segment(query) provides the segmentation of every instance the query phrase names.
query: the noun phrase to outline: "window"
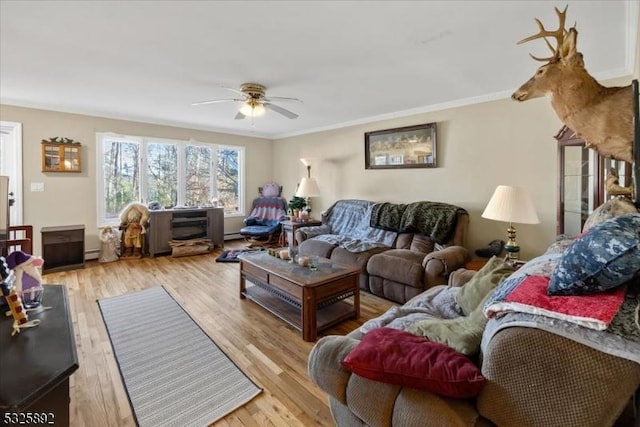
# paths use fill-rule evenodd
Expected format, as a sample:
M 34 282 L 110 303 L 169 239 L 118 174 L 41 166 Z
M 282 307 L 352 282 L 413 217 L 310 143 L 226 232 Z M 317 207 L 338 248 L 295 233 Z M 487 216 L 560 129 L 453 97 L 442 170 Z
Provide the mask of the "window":
M 217 156 L 216 181 L 217 185 L 216 192 L 218 196 L 218 203 L 232 208 L 240 206 L 239 193 L 240 195 L 240 151 L 228 148 L 221 148 L 217 150 Z M 235 213 L 238 213 L 237 208 Z
M 102 133 L 97 135 L 99 175 L 98 180 L 98 224 L 117 224 L 120 212 L 129 202 L 138 201 L 145 203 L 155 201 L 164 207 L 183 206 L 190 207 L 215 205 L 223 208 L 226 216 L 237 215 L 244 216 L 244 207 L 242 197 L 242 173 L 244 147 L 231 147 L 191 141 L 162 140 L 155 138 L 124 136 Z
M 176 144 L 166 143 L 148 143 L 146 146 L 146 154 L 147 200 L 159 202 L 163 206 L 178 206 L 178 148 Z

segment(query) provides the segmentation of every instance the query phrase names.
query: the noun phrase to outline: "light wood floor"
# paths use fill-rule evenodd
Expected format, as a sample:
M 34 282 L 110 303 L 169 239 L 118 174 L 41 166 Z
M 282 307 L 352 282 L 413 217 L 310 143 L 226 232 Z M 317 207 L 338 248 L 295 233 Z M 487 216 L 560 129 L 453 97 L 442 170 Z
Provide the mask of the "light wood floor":
M 123 427 L 135 425 L 111 346 L 96 300 L 161 285 L 165 287 L 214 341 L 254 382 L 265 390 L 249 403 L 216 423 L 220 426 L 288 426 L 333 425 L 325 394 L 312 383 L 307 374 L 307 357 L 314 343 L 303 342 L 300 333 L 251 301 L 239 299 L 239 268 L 237 263 L 218 263 L 214 260 L 222 250 L 217 249 L 215 253 L 190 257 L 174 258 L 166 256 L 136 260 L 121 260 L 111 263 L 89 262 L 84 269 L 47 274 L 42 277 L 47 284 L 65 284 L 68 288 L 80 368 L 71 376 L 71 426 L 105 426 Z M 388 309 L 392 303 L 363 292 L 361 298 L 361 317 L 357 320 L 349 320 L 323 333 L 343 335 Z M 245 246 L 239 242 L 227 242 L 226 248 Z

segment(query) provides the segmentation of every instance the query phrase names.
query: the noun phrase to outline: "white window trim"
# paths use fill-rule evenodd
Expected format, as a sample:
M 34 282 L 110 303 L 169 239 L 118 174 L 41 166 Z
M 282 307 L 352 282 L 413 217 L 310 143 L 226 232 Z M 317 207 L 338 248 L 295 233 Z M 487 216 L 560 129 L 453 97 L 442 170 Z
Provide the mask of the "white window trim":
M 117 226 L 118 220 L 109 221 L 103 217 L 104 207 L 104 193 L 103 189 L 104 177 L 104 169 L 102 164 L 104 147 L 102 143 L 104 138 L 117 138 L 137 142 L 141 145 L 140 155 L 141 159 L 141 170 L 147 170 L 147 160 L 146 145 L 150 143 L 178 145 L 180 154 L 178 158 L 178 183 L 179 187 L 177 205 L 183 205 L 186 191 L 186 181 L 184 148 L 188 146 L 207 147 L 213 149 L 211 185 L 212 191 L 217 195 L 216 177 L 217 157 L 217 149 L 229 149 L 239 151 L 239 161 L 238 168 L 241 172 L 238 177 L 238 193 L 240 209 L 238 213 L 230 214 L 225 214 L 225 218 L 246 217 L 246 207 L 245 198 L 244 183 L 246 148 L 242 146 L 238 146 L 205 142 L 194 140 L 177 140 L 153 137 L 144 137 L 125 135 L 109 132 L 96 132 L 96 163 L 98 167 L 96 183 L 97 189 L 96 215 L 98 227 L 103 227 L 108 225 Z M 148 203 L 147 196 L 147 179 L 140 179 L 140 185 L 141 203 Z

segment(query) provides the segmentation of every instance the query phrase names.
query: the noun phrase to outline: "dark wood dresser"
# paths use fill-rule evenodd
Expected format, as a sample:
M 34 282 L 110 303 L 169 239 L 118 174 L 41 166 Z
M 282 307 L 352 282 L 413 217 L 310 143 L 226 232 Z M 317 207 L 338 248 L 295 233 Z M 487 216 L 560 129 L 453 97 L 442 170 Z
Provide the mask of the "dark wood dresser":
M 46 425 L 69 426 L 69 376 L 79 368 L 66 286 L 61 285 L 44 285 L 43 306 L 52 308 L 37 314 L 29 314 L 29 320 L 40 319 L 40 325 L 26 329 L 11 337 L 13 318 L 4 316 L 0 317 L 0 426 L 11 425 L 26 425 L 33 426 Z
M 85 225 L 70 225 L 68 226 L 42 227 L 41 231 L 42 241 L 42 257 L 45 261 L 41 271 L 44 273 L 80 268 L 84 268 L 85 262 Z

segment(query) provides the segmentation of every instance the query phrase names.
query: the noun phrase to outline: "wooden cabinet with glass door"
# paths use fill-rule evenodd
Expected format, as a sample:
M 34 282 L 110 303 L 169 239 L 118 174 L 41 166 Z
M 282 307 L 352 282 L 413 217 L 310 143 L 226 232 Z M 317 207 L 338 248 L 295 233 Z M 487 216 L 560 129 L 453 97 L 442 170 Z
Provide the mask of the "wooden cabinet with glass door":
M 81 172 L 81 145 L 78 143 L 64 143 L 42 142 L 42 172 Z
M 586 147 L 584 140 L 576 136 L 572 130 L 564 126 L 555 137 L 558 142 L 558 190 L 557 234 L 567 234 L 576 235 L 580 233 L 587 218 L 595 209 L 613 196 L 606 191 L 606 184 L 607 178 L 612 172 L 618 175 L 618 185 L 625 187 L 629 186 L 631 182 L 631 165 L 625 162 L 602 157 L 596 151 Z

